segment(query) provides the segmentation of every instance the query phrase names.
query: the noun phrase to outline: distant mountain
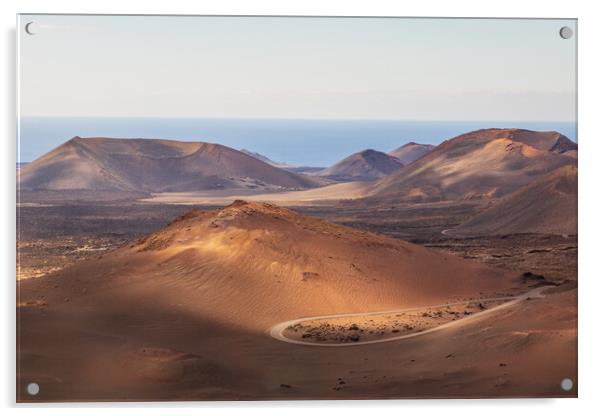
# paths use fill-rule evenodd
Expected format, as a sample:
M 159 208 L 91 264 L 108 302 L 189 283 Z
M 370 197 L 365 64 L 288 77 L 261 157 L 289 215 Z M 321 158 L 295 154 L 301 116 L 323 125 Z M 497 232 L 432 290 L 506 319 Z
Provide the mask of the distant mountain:
M 351 155 L 332 166 L 316 173 L 316 175 L 339 181 L 368 181 L 382 178 L 402 168 L 403 164 L 396 158 L 385 153 L 370 149 L 362 151 Z
M 291 167 L 286 167 L 285 169 L 292 172 L 302 174 L 309 175 L 313 175 L 327 168 L 323 167 L 301 166 L 293 166 Z
M 175 192 L 220 189 L 304 189 L 317 185 L 312 179 L 277 168 L 236 150 L 221 145 L 202 142 L 183 142 L 171 140 L 138 139 L 85 138 L 75 137 L 67 142 L 20 169 L 20 187 L 25 190 L 118 190 L 150 192 Z
M 483 235 L 527 233 L 565 234 L 572 235 L 577 234 L 577 166 L 568 165 L 560 168 L 513 193 L 503 198 L 488 209 L 456 228 L 446 232 L 451 235 Z
M 255 152 L 245 149 L 240 149 L 240 152 L 244 153 L 270 165 L 281 168 L 289 168 L 293 167 L 293 165 L 289 165 L 285 163 L 277 162 L 274 161 L 270 159 L 266 156 L 259 153 Z
M 379 181 L 371 191 L 372 197 L 395 201 L 429 201 L 500 197 L 515 191 L 530 183 L 535 179 L 565 165 L 576 165 L 576 144 L 558 132 L 539 132 L 517 129 L 485 129 L 464 134 L 444 142 L 413 163 Z
M 408 165 L 426 154 L 436 147 L 430 144 L 421 144 L 413 142 L 410 142 L 390 152 L 389 151 L 389 155 L 397 158 L 405 165 Z
M 286 163 L 276 162 L 273 161 L 266 156 L 262 155 L 262 154 L 245 149 L 241 149 L 240 151 L 259 160 L 271 165 L 291 172 L 303 175 L 307 175 L 312 176 L 321 171 L 325 169 L 324 167 L 302 166 L 292 165 Z M 316 178 L 316 180 L 320 185 L 330 183 L 330 181 L 324 179 L 320 179 Z

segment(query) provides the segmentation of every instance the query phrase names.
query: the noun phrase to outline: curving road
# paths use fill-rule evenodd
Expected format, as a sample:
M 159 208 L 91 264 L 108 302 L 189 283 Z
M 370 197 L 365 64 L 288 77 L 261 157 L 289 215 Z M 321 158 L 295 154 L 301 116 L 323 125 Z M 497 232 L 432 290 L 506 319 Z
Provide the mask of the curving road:
M 520 295 L 512 297 L 503 297 L 479 299 L 472 301 L 466 301 L 447 303 L 444 304 L 377 312 L 337 314 L 308 317 L 282 322 L 273 326 L 267 331 L 270 336 L 280 341 L 294 344 L 318 347 L 346 347 L 387 342 L 396 341 L 420 336 L 463 323 L 472 319 L 504 309 L 516 304 L 528 298 L 540 298 L 545 296 L 541 293 L 550 286 L 542 286 Z M 347 317 L 383 315 L 420 310 L 427 308 L 437 308 L 473 302 L 501 301 L 508 300 L 507 302 L 478 313 L 473 314 L 458 320 L 453 321 L 419 332 L 382 339 L 349 343 L 318 343 L 291 339 L 284 336 L 284 331 L 290 326 L 306 321 Z

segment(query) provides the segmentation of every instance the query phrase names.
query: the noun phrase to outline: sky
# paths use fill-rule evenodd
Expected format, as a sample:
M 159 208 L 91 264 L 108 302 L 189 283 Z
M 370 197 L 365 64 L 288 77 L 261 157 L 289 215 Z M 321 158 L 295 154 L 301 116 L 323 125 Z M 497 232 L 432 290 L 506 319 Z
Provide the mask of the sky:
M 575 20 L 363 18 L 295 18 L 20 15 L 19 22 L 19 111 L 21 116 L 62 117 L 160 117 L 430 120 L 498 120 L 576 122 L 576 35 L 566 41 L 559 36 L 559 27 L 568 26 L 576 30 Z M 25 34 L 24 27 L 29 22 L 34 35 Z

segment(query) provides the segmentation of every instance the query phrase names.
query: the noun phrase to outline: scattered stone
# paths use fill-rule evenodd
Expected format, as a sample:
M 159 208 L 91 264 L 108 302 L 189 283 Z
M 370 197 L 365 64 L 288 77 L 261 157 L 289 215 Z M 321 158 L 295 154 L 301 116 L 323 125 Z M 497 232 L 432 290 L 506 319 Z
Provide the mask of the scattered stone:
M 319 274 L 314 272 L 306 272 L 308 271 L 304 272 L 303 271 L 302 276 L 303 276 L 301 280 L 304 281 L 315 278 L 319 276 Z

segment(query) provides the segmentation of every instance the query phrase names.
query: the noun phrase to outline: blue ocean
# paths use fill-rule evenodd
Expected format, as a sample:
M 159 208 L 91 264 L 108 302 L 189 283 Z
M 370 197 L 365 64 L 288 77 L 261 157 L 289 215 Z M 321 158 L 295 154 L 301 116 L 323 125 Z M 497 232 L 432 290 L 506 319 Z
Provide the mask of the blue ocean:
M 438 144 L 444 140 L 472 130 L 495 127 L 514 127 L 535 130 L 555 130 L 577 142 L 577 127 L 576 123 L 541 122 L 465 121 L 458 122 L 440 121 L 350 120 L 254 119 L 157 118 L 100 118 L 26 117 L 21 119 L 19 129 L 20 133 L 18 162 L 30 162 L 75 136 L 88 137 L 149 138 L 175 139 L 187 141 L 204 141 L 222 144 L 237 149 L 243 148 L 260 153 L 275 161 L 304 166 L 329 166 L 352 153 L 368 148 L 388 152 L 410 141 L 422 143 Z

